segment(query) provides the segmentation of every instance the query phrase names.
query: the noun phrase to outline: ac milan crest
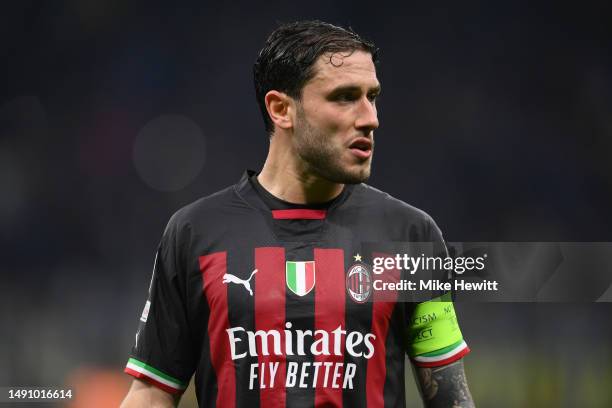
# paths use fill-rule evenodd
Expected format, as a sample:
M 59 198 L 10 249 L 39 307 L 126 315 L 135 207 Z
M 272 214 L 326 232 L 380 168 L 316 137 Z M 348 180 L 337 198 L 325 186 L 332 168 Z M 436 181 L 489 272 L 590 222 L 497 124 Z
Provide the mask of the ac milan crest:
M 372 282 L 371 275 L 366 265 L 360 263 L 356 263 L 350 268 L 346 276 L 346 288 L 347 292 L 353 301 L 360 303 L 366 302 L 370 296 L 372 291 Z

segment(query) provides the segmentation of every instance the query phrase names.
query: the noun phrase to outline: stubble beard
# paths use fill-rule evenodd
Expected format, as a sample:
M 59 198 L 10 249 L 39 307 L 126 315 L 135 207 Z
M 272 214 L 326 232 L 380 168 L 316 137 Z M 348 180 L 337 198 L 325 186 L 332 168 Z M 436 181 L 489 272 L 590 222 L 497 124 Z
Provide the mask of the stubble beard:
M 308 167 L 309 172 L 316 175 L 321 178 L 334 183 L 345 184 L 357 184 L 365 181 L 370 177 L 371 164 L 371 160 L 369 160 L 361 166 L 356 166 L 354 170 L 342 166 L 341 158 L 343 151 L 336 148 L 333 144 L 329 142 L 326 134 L 310 124 L 306 118 L 302 107 L 298 107 L 297 112 L 297 122 L 296 130 L 294 134 L 296 151 L 300 158 Z

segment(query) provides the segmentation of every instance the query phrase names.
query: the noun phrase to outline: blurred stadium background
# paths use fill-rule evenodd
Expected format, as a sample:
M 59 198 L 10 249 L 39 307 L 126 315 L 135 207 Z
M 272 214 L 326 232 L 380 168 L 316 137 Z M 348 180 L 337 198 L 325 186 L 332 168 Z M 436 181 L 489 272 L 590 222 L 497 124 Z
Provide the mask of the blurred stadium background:
M 267 142 L 254 97 L 250 68 L 264 39 L 279 21 L 314 18 L 352 27 L 382 48 L 379 77 L 384 87 L 379 107 L 381 123 L 371 184 L 431 213 L 450 241 L 612 241 L 612 27 L 610 2 L 400 4 L 379 2 L 195 2 L 170 8 L 164 3 L 86 0 L 60 2 L 22 1 L 2 4 L 0 15 L 1 78 L 0 95 L 0 236 L 2 278 L 0 285 L 0 386 L 73 386 L 77 392 L 71 407 L 116 406 L 131 381 L 122 372 L 146 294 L 155 248 L 169 216 L 181 206 L 238 180 L 245 168 L 258 169 L 266 156 Z M 465 361 L 474 398 L 481 407 L 612 407 L 612 303 L 577 300 L 563 303 L 466 303 L 458 305 L 463 332 L 474 352 Z M 193 406 L 195 397 L 188 391 L 182 406 Z M 413 407 L 421 406 L 412 385 Z

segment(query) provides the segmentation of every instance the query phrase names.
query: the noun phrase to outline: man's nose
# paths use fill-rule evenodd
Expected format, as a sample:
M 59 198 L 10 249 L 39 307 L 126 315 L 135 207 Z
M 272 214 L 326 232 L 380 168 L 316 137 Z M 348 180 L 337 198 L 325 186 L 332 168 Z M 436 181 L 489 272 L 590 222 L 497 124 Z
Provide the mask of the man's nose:
M 362 130 L 367 135 L 373 130 L 379 127 L 379 123 L 377 115 L 377 111 L 375 103 L 371 101 L 365 96 L 361 101 L 359 106 L 359 110 L 355 124 L 355 128 Z

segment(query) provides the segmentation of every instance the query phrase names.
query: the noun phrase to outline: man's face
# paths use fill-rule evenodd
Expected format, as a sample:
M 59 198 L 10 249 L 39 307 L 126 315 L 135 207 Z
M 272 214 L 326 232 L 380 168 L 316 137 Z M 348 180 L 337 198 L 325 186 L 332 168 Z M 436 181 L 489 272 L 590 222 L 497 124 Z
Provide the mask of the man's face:
M 350 184 L 363 182 L 369 178 L 374 145 L 373 132 L 379 125 L 375 101 L 380 89 L 371 55 L 362 51 L 356 51 L 352 53 L 335 53 L 322 55 L 315 64 L 315 76 L 303 86 L 301 101 L 297 101 L 296 118 L 294 129 L 294 146 L 297 154 L 306 164 L 310 172 L 324 179 L 337 183 Z

